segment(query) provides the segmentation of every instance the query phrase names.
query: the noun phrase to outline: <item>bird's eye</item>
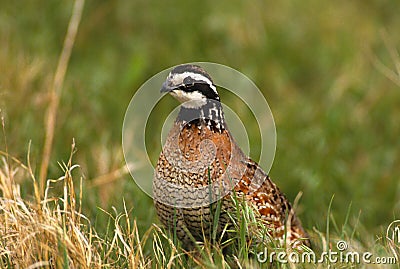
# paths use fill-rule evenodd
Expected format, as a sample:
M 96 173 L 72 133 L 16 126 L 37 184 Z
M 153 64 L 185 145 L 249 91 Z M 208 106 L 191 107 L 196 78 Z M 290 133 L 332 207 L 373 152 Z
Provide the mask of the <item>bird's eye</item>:
M 189 76 L 189 77 L 184 78 L 183 83 L 186 85 L 193 85 L 195 81 L 194 80 L 193 78 Z

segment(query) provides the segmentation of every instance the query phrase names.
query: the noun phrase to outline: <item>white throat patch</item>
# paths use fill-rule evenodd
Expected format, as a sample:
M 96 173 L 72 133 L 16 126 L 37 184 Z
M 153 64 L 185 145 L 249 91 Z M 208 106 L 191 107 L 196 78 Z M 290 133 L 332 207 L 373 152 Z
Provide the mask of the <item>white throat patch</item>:
M 175 98 L 183 104 L 181 105 L 187 108 L 199 108 L 203 106 L 207 103 L 207 99 L 204 95 L 199 92 L 195 91 L 191 92 L 186 92 L 182 90 L 178 89 L 173 90 L 169 93 Z

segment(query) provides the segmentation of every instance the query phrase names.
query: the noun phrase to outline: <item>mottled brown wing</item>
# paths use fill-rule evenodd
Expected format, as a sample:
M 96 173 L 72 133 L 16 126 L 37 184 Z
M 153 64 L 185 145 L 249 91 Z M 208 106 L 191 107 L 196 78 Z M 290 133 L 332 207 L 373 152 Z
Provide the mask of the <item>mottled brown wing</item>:
M 237 193 L 245 195 L 247 202 L 255 206 L 259 213 L 262 220 L 271 232 L 270 236 L 273 238 L 278 238 L 283 242 L 284 238 L 286 238 L 286 243 L 293 247 L 297 247 L 302 244 L 310 246 L 307 233 L 305 232 L 290 203 L 285 196 L 262 169 L 258 164 L 250 159 L 242 162 L 247 166 L 245 172 L 242 176 L 241 179 L 235 187 Z

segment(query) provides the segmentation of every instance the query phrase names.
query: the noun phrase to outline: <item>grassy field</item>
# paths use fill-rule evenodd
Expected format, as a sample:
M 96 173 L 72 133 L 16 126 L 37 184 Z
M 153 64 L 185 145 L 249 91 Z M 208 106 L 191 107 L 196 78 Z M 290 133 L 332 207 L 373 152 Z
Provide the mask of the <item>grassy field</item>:
M 207 244 L 200 256 L 185 255 L 161 227 L 155 215 L 152 200 L 140 190 L 125 169 L 121 142 L 124 113 L 134 93 L 147 79 L 166 68 L 185 62 L 206 61 L 227 65 L 247 75 L 263 92 L 274 115 L 277 131 L 277 151 L 270 175 L 292 202 L 301 191 L 298 211 L 304 226 L 310 234 L 317 254 L 328 249 L 336 250 L 337 240 L 345 240 L 353 251 L 370 252 L 376 257 L 398 257 L 400 245 L 385 236 L 389 225 L 400 217 L 400 34 L 400 5 L 398 1 L 380 0 L 322 2 L 314 0 L 269 2 L 221 1 L 178 1 L 173 2 L 131 1 L 86 1 L 74 42 L 64 43 L 66 36 L 73 36 L 74 24 L 67 31 L 70 20 L 80 21 L 74 1 L 2 1 L 0 11 L 0 104 L 3 133 L 0 137 L 0 267 L 45 267 L 54 264 L 58 267 L 108 267 L 155 268 L 196 266 L 200 268 L 261 267 L 255 260 L 246 257 L 250 250 L 240 252 L 227 262 L 219 246 Z M 177 102 L 167 96 L 159 108 L 168 112 Z M 157 143 L 149 154 L 157 156 L 161 147 Z M 314 268 L 325 268 L 327 263 L 304 266 Z M 275 263 L 275 267 L 290 268 L 294 265 Z M 155 132 L 149 143 L 160 136 Z M 384 268 L 392 268 L 398 265 L 380 265 Z M 53 130 L 53 144 L 48 141 Z M 339 264 L 343 269 L 353 265 Z M 369 267 L 360 263 L 354 267 Z

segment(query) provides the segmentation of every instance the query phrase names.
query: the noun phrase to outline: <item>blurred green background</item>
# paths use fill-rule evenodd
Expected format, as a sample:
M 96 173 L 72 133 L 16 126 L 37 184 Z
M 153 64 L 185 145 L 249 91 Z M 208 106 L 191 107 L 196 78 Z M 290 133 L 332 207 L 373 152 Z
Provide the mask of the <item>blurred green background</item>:
M 396 0 L 330 1 L 305 0 L 283 1 L 87 1 L 68 69 L 58 112 L 54 147 L 51 160 L 49 177 L 56 178 L 63 174 L 57 162 L 68 161 L 71 142 L 75 138 L 78 150 L 73 160 L 80 165 L 84 179 L 84 211 L 99 228 L 105 226 L 108 216 L 97 208 L 122 208 L 124 199 L 143 230 L 156 220 L 151 200 L 139 190 L 128 174 L 97 184 L 92 183 L 95 179 L 119 169 L 124 165 L 121 142 L 123 116 L 131 98 L 143 82 L 160 71 L 177 64 L 196 61 L 210 61 L 233 67 L 250 77 L 263 92 L 275 117 L 277 132 L 277 151 L 270 175 L 292 202 L 300 190 L 303 194 L 299 206 L 300 217 L 307 229 L 324 229 L 329 201 L 334 196 L 332 212 L 340 227 L 351 202 L 350 221 L 361 229 L 367 229 L 372 236 L 385 229 L 392 220 L 400 217 L 400 61 L 395 49 L 400 50 L 400 3 Z M 38 176 L 44 137 L 45 114 L 49 101 L 49 92 L 71 13 L 73 1 L 1 1 L 0 16 L 0 106 L 6 122 L 5 134 L 9 153 L 26 162 L 29 141 L 32 141 L 30 156 L 36 174 Z M 19 182 L 26 197 L 32 197 L 31 182 L 27 176 L 20 176 Z M 167 96 L 161 105 L 167 110 L 177 102 Z M 0 149 L 5 150 L 5 137 L 1 136 Z

